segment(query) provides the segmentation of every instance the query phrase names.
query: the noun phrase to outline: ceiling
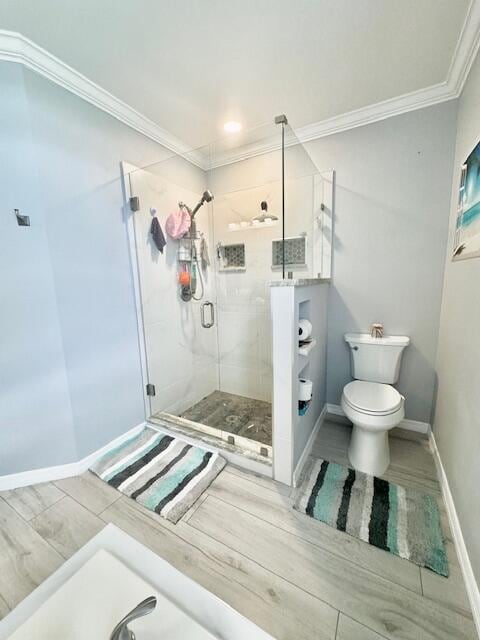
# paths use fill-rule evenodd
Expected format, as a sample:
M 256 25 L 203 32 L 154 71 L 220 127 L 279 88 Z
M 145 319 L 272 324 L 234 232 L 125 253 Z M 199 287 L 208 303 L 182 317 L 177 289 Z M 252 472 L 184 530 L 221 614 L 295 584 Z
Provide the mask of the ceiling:
M 247 128 L 271 121 L 277 113 L 286 113 L 293 127 L 301 127 L 440 83 L 445 82 L 470 2 L 465 0 L 136 0 L 41 0 L 0 0 L 0 29 L 19 32 L 59 58 L 169 132 L 192 148 L 199 147 L 221 137 L 223 123 L 228 120 L 240 120 Z

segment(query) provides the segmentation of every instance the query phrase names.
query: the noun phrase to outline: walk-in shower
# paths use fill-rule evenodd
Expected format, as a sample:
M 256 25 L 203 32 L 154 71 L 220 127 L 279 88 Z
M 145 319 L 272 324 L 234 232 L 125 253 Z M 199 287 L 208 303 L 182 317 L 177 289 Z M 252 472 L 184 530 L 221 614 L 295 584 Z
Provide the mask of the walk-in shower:
M 270 283 L 285 278 L 325 275 L 322 259 L 328 252 L 325 243 L 327 224 L 322 206 L 322 176 L 288 124 L 283 120 L 278 124 L 270 124 L 226 138 L 184 156 L 166 154 L 165 159 L 143 168 L 125 167 L 128 195 L 138 198 L 139 209 L 131 214 L 130 224 L 134 239 L 133 256 L 138 278 L 141 342 L 144 346 L 144 373 L 146 388 L 146 413 L 150 420 L 199 439 L 238 452 L 265 465 L 272 465 L 272 328 L 270 306 Z M 187 233 L 175 240 L 169 237 L 163 255 L 156 249 L 149 235 L 152 206 L 162 226 L 179 205 L 189 213 L 191 223 Z

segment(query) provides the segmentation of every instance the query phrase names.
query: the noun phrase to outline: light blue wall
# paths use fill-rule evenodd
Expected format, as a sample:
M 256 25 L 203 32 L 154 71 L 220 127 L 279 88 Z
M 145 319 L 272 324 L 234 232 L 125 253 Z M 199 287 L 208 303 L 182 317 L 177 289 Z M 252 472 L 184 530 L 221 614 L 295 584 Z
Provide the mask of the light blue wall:
M 37 467 L 72 462 L 75 458 L 75 444 L 70 399 L 54 281 L 49 255 L 44 203 L 38 177 L 37 165 L 33 152 L 31 124 L 21 66 L 0 63 L 0 192 L 1 196 L 0 227 L 0 475 Z M 15 207 L 31 217 L 31 227 L 18 227 L 13 212 Z
M 11 350 L 1 351 L 2 401 L 0 405 L 0 475 L 69 462 L 82 458 L 145 419 L 131 267 L 123 205 L 120 165 L 122 159 L 140 167 L 171 155 L 168 151 L 77 97 L 18 65 L 0 63 L 2 127 L 0 144 L 3 168 L 0 178 L 2 198 L 2 265 L 0 334 Z M 202 171 L 182 160 L 163 163 L 162 173 L 173 173 L 178 183 L 203 188 L 206 179 Z M 10 211 L 18 206 L 31 215 L 32 227 L 28 230 L 17 227 Z
M 343 337 L 346 332 L 368 331 L 371 324 L 378 321 L 384 324 L 386 333 L 410 335 L 411 345 L 405 350 L 398 387 L 406 398 L 406 418 L 431 423 L 436 382 L 435 367 L 448 221 L 456 125 L 456 100 L 416 111 L 307 143 L 307 148 L 318 167 L 336 169 L 335 215 L 333 277 L 329 301 L 327 375 L 327 402 L 339 405 L 344 385 L 351 380 L 349 351 Z
M 445 273 L 437 359 L 438 387 L 436 410 L 433 430 L 451 491 L 476 580 L 480 585 L 480 499 L 479 495 L 480 477 L 479 457 L 480 443 L 480 257 L 452 262 L 451 257 L 457 213 L 456 209 L 462 164 L 480 139 L 480 55 L 477 55 L 459 101 L 455 160 L 453 174 L 450 214 L 450 231 L 445 260 Z

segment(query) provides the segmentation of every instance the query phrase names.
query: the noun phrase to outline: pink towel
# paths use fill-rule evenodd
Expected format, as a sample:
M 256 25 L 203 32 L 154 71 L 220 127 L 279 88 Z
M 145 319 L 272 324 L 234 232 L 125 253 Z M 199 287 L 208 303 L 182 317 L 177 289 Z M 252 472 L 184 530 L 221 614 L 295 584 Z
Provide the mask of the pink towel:
M 178 239 L 184 236 L 189 231 L 191 224 L 191 217 L 187 210 L 183 208 L 179 208 L 179 210 L 169 215 L 166 221 L 165 226 L 166 232 L 174 239 Z

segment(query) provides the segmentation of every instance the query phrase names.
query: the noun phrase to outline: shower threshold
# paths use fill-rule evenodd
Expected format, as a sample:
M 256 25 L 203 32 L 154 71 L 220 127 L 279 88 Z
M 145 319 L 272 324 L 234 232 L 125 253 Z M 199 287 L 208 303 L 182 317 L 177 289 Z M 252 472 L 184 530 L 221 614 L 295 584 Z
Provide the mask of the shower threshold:
M 214 392 L 183 412 L 180 416 L 164 412 L 160 412 L 150 417 L 150 422 L 159 425 L 164 424 L 174 430 L 219 448 L 234 452 L 258 461 L 271 464 L 272 454 L 272 431 L 271 408 L 270 403 L 260 401 L 219 391 Z

